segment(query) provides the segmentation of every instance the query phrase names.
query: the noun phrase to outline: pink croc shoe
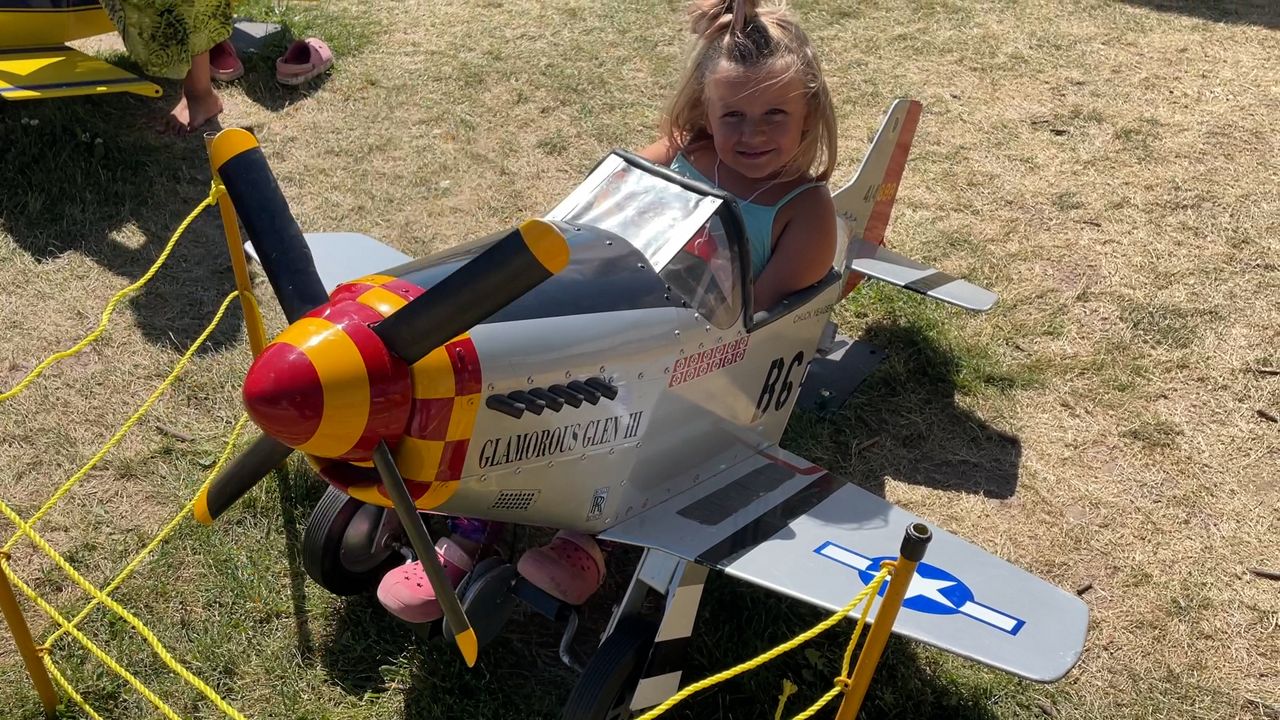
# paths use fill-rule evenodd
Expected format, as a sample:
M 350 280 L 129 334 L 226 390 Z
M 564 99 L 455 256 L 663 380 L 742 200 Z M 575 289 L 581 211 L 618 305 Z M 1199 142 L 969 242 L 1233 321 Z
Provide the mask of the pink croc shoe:
M 245 69 L 236 52 L 235 48 L 229 40 L 225 40 L 212 47 L 209 51 L 210 73 L 212 78 L 224 82 L 230 82 L 244 75 Z
M 324 41 L 314 37 L 295 41 L 281 58 L 276 60 L 276 80 L 282 84 L 294 86 L 302 84 L 326 71 L 333 65 L 334 59 L 332 51 Z
M 536 586 L 560 600 L 571 605 L 581 605 L 601 586 L 605 572 L 605 562 L 603 554 L 595 540 L 591 536 L 578 532 L 560 531 L 549 544 L 525 552 L 518 562 L 517 569 L 520 574 Z
M 420 561 L 416 561 L 401 566 L 387 573 L 380 582 L 377 591 L 378 600 L 388 612 L 400 619 L 412 623 L 427 623 L 438 619 L 443 615 L 439 602 Z M 473 559 L 449 538 L 441 538 L 436 545 L 436 551 L 450 583 L 456 588 L 463 578 L 473 568 Z

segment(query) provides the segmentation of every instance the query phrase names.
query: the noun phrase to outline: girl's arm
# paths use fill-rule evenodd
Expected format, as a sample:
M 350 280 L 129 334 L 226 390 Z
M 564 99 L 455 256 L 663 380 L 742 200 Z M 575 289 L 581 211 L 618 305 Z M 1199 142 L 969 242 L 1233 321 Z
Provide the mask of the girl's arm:
M 775 245 L 772 255 L 764 270 L 754 283 L 753 308 L 755 312 L 768 309 L 787 296 L 821 280 L 833 266 L 836 246 L 836 223 L 834 206 L 828 189 L 824 185 L 803 192 L 788 203 L 792 210 L 791 216 Z
M 669 166 L 676 156 L 679 151 L 671 145 L 668 139 L 664 137 L 639 151 L 637 154 L 655 164 L 665 166 Z

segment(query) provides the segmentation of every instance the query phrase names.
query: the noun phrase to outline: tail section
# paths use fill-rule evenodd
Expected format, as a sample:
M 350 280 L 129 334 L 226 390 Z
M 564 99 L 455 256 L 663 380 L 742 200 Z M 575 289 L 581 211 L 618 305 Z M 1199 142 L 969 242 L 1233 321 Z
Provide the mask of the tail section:
M 863 274 L 849 270 L 848 261 L 860 253 L 854 251 L 860 246 L 879 247 L 882 243 L 922 110 L 922 104 L 916 100 L 898 99 L 891 106 L 858 171 L 850 182 L 832 195 L 839 219 L 840 246 L 844 250 L 839 262 L 846 276 L 842 296 L 851 292 L 863 280 Z

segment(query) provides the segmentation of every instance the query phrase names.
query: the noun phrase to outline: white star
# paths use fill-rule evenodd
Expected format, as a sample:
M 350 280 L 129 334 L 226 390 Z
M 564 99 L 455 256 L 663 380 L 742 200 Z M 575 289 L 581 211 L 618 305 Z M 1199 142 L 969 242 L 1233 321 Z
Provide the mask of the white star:
M 956 585 L 956 581 L 941 579 L 928 578 L 916 574 L 908 587 L 905 599 L 909 599 L 918 596 L 923 596 L 946 606 L 954 608 L 954 604 L 939 592 L 942 589 Z

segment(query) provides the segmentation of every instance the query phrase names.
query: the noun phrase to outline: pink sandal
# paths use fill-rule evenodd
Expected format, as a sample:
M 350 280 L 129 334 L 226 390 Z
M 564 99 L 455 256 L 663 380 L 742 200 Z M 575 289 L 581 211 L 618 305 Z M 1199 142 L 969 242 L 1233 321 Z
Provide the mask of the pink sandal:
M 281 58 L 276 60 L 276 80 L 282 84 L 294 86 L 304 83 L 328 70 L 333 64 L 334 58 L 331 50 L 324 41 L 314 37 L 295 41 Z
M 591 536 L 579 532 L 559 531 L 548 545 L 529 550 L 521 557 L 517 565 L 518 573 L 541 589 L 564 602 L 573 605 L 582 605 L 600 586 L 605 576 L 605 559 L 600 547 Z
M 387 573 L 380 582 L 377 591 L 378 600 L 388 612 L 404 621 L 412 623 L 427 623 L 439 619 L 443 613 L 439 602 L 420 561 L 415 561 L 401 566 Z M 439 539 L 435 549 L 449 581 L 455 588 L 473 567 L 473 559 L 448 537 Z
M 243 75 L 245 71 L 243 64 L 239 59 L 234 47 L 229 40 L 225 40 L 211 47 L 209 51 L 210 74 L 213 79 L 224 82 L 229 82 L 237 79 Z

